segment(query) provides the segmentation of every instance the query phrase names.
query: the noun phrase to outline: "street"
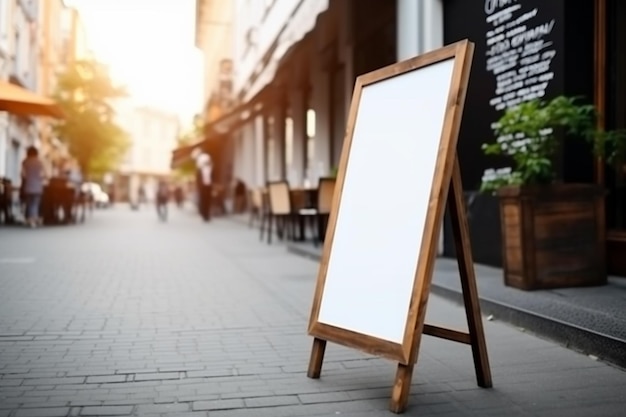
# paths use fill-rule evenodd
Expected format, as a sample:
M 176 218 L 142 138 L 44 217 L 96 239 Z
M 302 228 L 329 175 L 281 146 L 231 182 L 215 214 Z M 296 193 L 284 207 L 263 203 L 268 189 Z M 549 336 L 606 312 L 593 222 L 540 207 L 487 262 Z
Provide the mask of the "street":
M 133 211 L 126 205 L 95 211 L 85 224 L 35 229 L 0 227 L 0 417 L 57 416 L 191 416 L 232 417 L 347 416 L 357 417 L 391 416 L 388 405 L 397 364 L 329 343 L 320 381 L 306 377 L 312 340 L 306 333 L 318 263 L 289 253 L 281 243 L 260 243 L 257 231 L 229 218 L 217 218 L 204 224 L 190 207 L 180 211 L 171 205 L 168 222 L 160 222 L 153 206 Z M 626 405 L 626 372 L 498 321 L 484 321 L 494 386 L 491 390 L 477 387 L 470 347 L 426 336 L 422 343 L 406 416 L 569 416 L 623 416 Z M 465 329 L 464 311 L 457 305 L 431 294 L 426 322 Z

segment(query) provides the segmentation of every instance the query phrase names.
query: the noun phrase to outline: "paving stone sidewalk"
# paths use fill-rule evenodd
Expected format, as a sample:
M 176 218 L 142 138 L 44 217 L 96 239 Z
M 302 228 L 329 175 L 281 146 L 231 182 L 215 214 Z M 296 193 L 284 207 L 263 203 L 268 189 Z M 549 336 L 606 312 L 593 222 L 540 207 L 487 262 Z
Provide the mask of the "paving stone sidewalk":
M 286 252 L 284 245 L 259 243 L 257 232 L 223 218 L 204 224 L 189 211 L 172 210 L 169 222 L 160 223 L 152 207 L 135 212 L 122 205 L 112 210 L 97 211 L 85 225 L 36 229 L 0 228 L 0 417 L 57 416 L 206 416 L 217 417 L 364 416 L 389 416 L 388 403 L 396 364 L 329 343 L 321 381 L 305 377 L 312 342 L 306 329 L 318 264 Z M 495 388 L 477 388 L 469 347 L 424 336 L 406 416 L 623 416 L 626 405 L 626 372 L 495 321 L 484 321 Z M 464 328 L 463 309 L 432 295 L 428 305 L 427 322 Z

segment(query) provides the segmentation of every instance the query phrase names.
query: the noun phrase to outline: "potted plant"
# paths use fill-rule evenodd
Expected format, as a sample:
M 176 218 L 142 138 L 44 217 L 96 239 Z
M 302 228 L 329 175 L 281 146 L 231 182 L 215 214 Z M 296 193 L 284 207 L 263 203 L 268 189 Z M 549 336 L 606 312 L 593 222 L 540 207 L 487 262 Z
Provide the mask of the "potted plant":
M 596 184 L 567 184 L 557 183 L 552 161 L 559 147 L 561 133 L 566 140 L 587 140 L 591 142 L 595 156 L 602 156 L 609 162 L 615 161 L 624 153 L 624 132 L 606 132 L 595 129 L 596 112 L 593 105 L 578 104 L 577 98 L 559 96 L 549 101 L 532 100 L 507 109 L 493 128 L 497 140 L 481 146 L 485 154 L 509 156 L 513 167 L 486 171 L 481 184 L 481 191 L 495 193 L 499 198 L 502 236 L 504 280 L 506 285 L 527 290 L 578 286 L 601 285 L 606 284 L 604 188 Z

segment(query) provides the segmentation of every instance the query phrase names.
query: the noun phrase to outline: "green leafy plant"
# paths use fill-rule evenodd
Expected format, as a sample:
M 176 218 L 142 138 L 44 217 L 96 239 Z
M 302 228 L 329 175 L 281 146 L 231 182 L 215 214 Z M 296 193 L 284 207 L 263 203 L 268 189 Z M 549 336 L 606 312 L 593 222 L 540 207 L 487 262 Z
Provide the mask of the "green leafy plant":
M 101 177 L 104 173 L 116 170 L 130 144 L 130 136 L 116 123 L 114 101 L 128 96 L 126 90 L 113 82 L 105 65 L 93 59 L 87 59 L 74 62 L 62 70 L 57 76 L 57 84 L 54 96 L 66 115 L 65 119 L 59 121 L 55 127 L 55 133 L 68 147 L 71 154 L 76 158 L 85 177 Z
M 559 96 L 549 101 L 532 100 L 507 109 L 493 127 L 496 141 L 482 145 L 483 152 L 487 155 L 503 155 L 512 158 L 513 167 L 496 170 L 488 170 L 483 177 L 480 191 L 493 192 L 502 187 L 511 186 L 550 184 L 554 181 L 555 175 L 552 162 L 559 145 L 557 134 L 562 130 L 566 139 L 577 138 L 589 141 L 593 146 L 594 154 L 605 158 L 608 163 L 615 163 L 623 158 L 626 147 L 626 133 L 622 131 L 605 132 L 595 129 L 596 111 L 594 105 L 578 104 L 578 98 L 574 97 Z

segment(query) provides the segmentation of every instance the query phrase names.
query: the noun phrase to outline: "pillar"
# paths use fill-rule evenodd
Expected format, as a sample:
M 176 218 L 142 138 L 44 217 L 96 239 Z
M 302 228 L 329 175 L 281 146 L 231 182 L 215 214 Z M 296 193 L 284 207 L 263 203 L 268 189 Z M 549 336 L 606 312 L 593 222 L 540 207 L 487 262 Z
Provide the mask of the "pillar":
M 340 15 L 338 33 L 338 64 L 343 67 L 344 77 L 343 88 L 345 100 L 344 101 L 344 114 L 348 116 L 354 87 L 355 78 L 354 69 L 354 54 L 352 18 L 352 13 L 353 1 L 346 0 L 339 3 L 340 9 Z
M 286 178 L 285 159 L 285 129 L 286 107 L 284 92 L 280 91 L 281 95 L 275 104 L 274 104 L 272 112 L 273 120 L 271 136 L 273 143 L 273 149 L 269 151 L 274 153 L 273 158 L 274 164 L 272 176 L 273 176 L 272 180 L 281 180 Z
M 397 0 L 397 60 L 401 61 L 443 46 L 443 4 L 442 0 Z
M 294 186 L 302 186 L 305 177 L 306 161 L 305 159 L 307 155 L 306 149 L 307 143 L 307 112 L 308 108 L 307 87 L 298 82 L 294 82 L 290 86 L 288 97 L 291 118 L 293 123 L 292 152 L 291 165 L 287 167 L 287 171 L 288 177 Z
M 423 14 L 422 27 L 424 28 L 422 42 L 423 51 L 426 52 L 442 47 L 444 45 L 443 34 L 444 19 L 443 12 L 443 0 L 423 0 Z
M 255 155 L 256 137 L 255 132 L 256 124 L 253 119 L 244 124 L 242 143 L 242 164 L 241 169 L 242 175 L 241 179 L 246 183 L 254 183 L 255 179 Z
M 265 182 L 261 185 L 265 185 L 271 178 L 271 165 L 270 160 L 272 156 L 270 154 L 270 148 L 269 144 L 271 139 L 270 112 L 268 108 L 265 108 L 261 116 L 263 132 L 263 167 Z
M 331 124 L 330 103 L 330 74 L 322 68 L 319 63 L 314 63 L 312 70 L 312 84 L 313 86 L 311 99 L 312 107 L 315 113 L 314 132 L 314 144 L 313 155 L 309 155 L 309 160 L 313 162 L 308 168 L 308 181 L 316 185 L 318 177 L 327 175 L 330 169 L 331 143 L 332 128 Z
M 421 32 L 421 28 L 423 5 L 423 1 L 407 0 L 397 0 L 397 60 L 402 61 L 423 52 L 423 40 Z
M 266 141 L 264 125 L 264 117 L 260 115 L 254 118 L 255 142 L 255 180 L 248 185 L 253 186 L 260 187 L 264 186 L 267 180 L 266 161 L 266 150 L 265 143 Z

